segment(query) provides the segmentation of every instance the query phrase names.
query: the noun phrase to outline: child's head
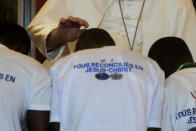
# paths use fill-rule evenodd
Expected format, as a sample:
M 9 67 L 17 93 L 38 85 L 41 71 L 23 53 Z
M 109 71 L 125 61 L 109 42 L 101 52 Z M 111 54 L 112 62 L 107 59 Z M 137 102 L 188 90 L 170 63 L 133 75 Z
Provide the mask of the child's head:
M 24 28 L 16 24 L 10 23 L 0 23 L 0 43 L 3 44 L 9 48 L 16 51 L 20 52 L 24 54 L 28 54 L 30 47 L 30 40 L 28 34 Z
M 175 37 L 166 37 L 158 40 L 153 44 L 149 52 L 148 56 L 156 61 L 163 70 L 165 73 L 166 78 L 177 70 L 180 65 L 187 62 L 193 63 L 194 62 L 190 51 L 186 44 L 182 39 Z
M 106 31 L 102 29 L 97 28 L 93 28 L 86 31 L 86 32 L 82 34 L 78 41 L 76 45 L 76 47 L 75 51 L 86 49 L 96 48 L 100 48 L 106 46 L 111 46 L 115 45 L 115 43 L 111 36 Z

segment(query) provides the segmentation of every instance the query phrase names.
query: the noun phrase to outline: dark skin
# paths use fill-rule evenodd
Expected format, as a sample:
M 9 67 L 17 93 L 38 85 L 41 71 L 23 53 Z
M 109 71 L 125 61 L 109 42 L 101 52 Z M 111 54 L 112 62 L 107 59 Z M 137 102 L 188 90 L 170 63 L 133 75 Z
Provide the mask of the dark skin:
M 60 123 L 58 122 L 54 122 L 50 123 L 50 131 L 60 131 Z
M 193 2 L 193 4 L 196 10 L 196 0 L 192 0 Z
M 151 127 L 146 130 L 148 131 L 161 131 L 161 128 L 155 128 Z
M 28 131 L 49 131 L 49 116 L 50 112 L 48 111 L 40 111 L 28 110 L 27 112 L 26 119 L 27 123 L 27 127 Z
M 74 41 L 80 37 L 86 30 L 87 29 L 81 29 L 81 27 L 89 28 L 88 22 L 84 20 L 77 17 L 73 17 L 71 16 L 67 18 L 68 19 L 62 18 L 60 19 L 58 27 L 51 31 L 48 36 L 46 40 L 46 47 L 48 51 L 50 51 L 64 44 L 66 44 L 66 42 L 70 42 Z
M 28 45 L 23 44 L 23 45 L 20 46 L 16 45 L 8 46 L 8 48 L 9 48 L 16 51 L 26 55 L 28 55 L 29 49 Z

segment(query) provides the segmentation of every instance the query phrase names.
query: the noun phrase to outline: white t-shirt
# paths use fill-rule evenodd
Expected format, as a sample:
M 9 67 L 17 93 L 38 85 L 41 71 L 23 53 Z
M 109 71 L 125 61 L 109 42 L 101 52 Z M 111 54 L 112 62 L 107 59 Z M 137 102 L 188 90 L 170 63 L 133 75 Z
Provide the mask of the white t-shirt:
M 51 85 L 51 79 L 48 73 L 39 63 L 32 59 L 19 53 L 13 51 L 8 49 L 9 48 L 3 47 L 0 43 L 0 101 L 0 131 L 20 131 L 24 129 L 26 124 L 25 121 L 26 111 L 29 110 L 50 110 Z
M 119 130 L 128 131 L 145 131 L 149 127 L 161 127 L 162 111 L 162 103 L 164 91 L 163 85 L 164 79 L 163 73 L 156 63 L 150 59 L 134 53 L 128 50 L 115 47 L 105 47 L 98 49 L 91 49 L 77 52 L 61 59 L 54 65 L 50 71 L 53 79 L 52 85 L 53 87 L 52 103 L 51 108 L 51 122 L 60 122 L 61 126 L 61 131 L 121 131 Z
M 162 131 L 189 131 L 191 128 L 196 127 L 196 86 L 195 88 L 196 82 L 196 68 L 189 68 L 178 71 L 169 77 L 166 81 L 165 97 L 164 108 L 164 115 L 163 120 Z

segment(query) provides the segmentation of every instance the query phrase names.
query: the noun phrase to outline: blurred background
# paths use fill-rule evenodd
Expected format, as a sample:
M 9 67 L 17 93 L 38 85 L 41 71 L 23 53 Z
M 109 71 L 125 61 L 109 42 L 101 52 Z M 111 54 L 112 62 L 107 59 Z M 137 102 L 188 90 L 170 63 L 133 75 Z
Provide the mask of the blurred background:
M 5 22 L 5 21 L 17 23 L 26 28 L 29 23 L 31 20 L 39 10 L 46 1 L 47 0 L 0 0 L 0 20 L 1 22 Z
M 0 22 L 11 22 L 16 23 L 22 26 L 26 29 L 31 20 L 40 9 L 46 1 L 47 0 L 0 0 Z M 33 45 L 32 44 L 30 55 L 38 60 L 42 63 L 45 59 Z

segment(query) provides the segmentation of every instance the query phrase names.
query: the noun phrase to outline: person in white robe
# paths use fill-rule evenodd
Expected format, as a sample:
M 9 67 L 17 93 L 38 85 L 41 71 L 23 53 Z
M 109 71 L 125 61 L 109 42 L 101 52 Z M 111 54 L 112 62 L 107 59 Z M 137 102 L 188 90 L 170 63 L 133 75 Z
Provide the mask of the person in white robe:
M 196 30 L 196 15 L 192 1 L 188 0 L 119 0 L 52 0 L 48 0 L 43 7 L 31 22 L 28 28 L 33 42 L 40 51 L 51 61 L 55 61 L 60 56 L 72 53 L 75 47 L 72 41 L 76 40 L 85 30 L 79 27 L 83 26 L 86 28 L 92 28 L 96 27 L 105 29 L 111 34 L 115 41 L 117 46 L 133 49 L 134 51 L 139 52 L 146 56 L 153 42 L 162 37 L 169 36 L 176 36 L 181 38 L 187 42 L 195 60 L 196 60 L 196 43 L 195 45 L 196 37 L 195 38 Z M 66 39 L 68 31 L 71 35 L 72 39 Z M 67 19 L 70 22 L 72 24 L 67 24 Z M 60 31 L 60 29 L 64 29 L 64 31 Z M 54 31 L 58 32 L 56 35 Z M 68 27 L 72 28 L 67 29 Z

